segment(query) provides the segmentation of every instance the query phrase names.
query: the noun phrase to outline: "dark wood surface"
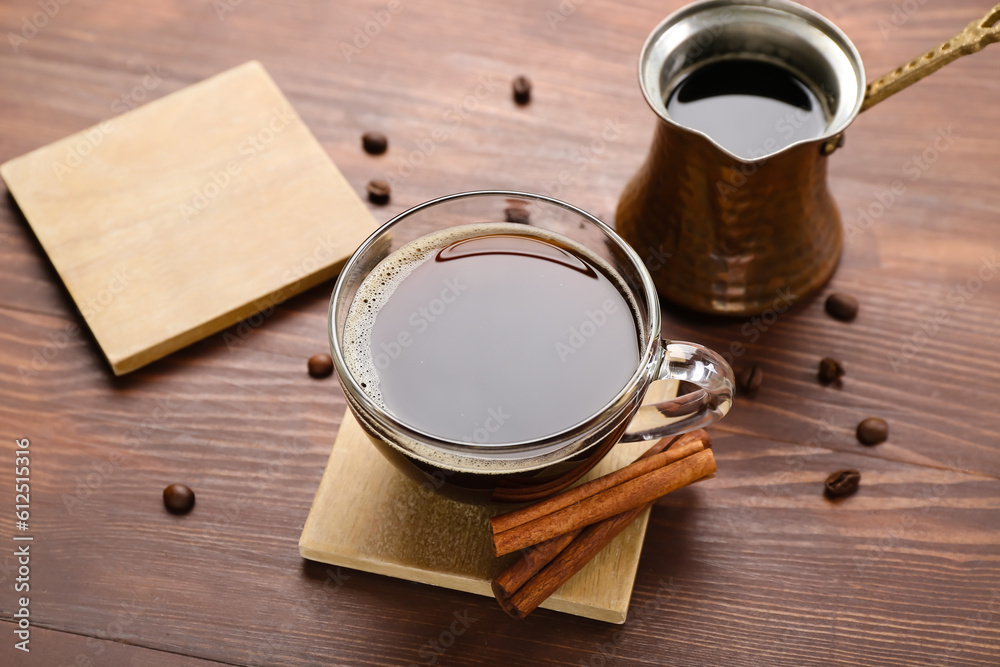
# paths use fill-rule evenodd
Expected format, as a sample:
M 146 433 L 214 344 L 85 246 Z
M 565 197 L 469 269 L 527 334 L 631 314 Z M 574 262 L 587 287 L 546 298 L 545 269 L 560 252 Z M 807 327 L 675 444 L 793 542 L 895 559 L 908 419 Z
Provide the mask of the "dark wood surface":
M 14 535 L 12 458 L 15 437 L 32 442 L 31 654 L 13 650 L 14 559 L 8 546 L 0 554 L 0 664 L 271 664 L 998 665 L 1000 657 L 1000 279 L 975 280 L 982 263 L 1000 250 L 1000 46 L 946 69 L 858 118 L 831 164 L 831 185 L 849 226 L 898 178 L 907 188 L 846 251 L 830 287 L 754 332 L 755 323 L 695 316 L 666 307 L 665 334 L 727 350 L 736 342 L 746 346 L 735 367 L 757 362 L 767 375 L 756 398 L 740 398 L 729 417 L 715 429 L 718 478 L 666 498 L 653 511 L 627 624 L 618 627 L 542 610 L 517 623 L 486 598 L 305 562 L 297 555 L 297 540 L 346 405 L 335 380 L 315 381 L 305 374 L 305 359 L 324 349 L 328 283 L 282 304 L 262 325 L 221 333 L 122 379 L 113 377 L 44 253 L 9 196 L 0 203 L 0 484 L 0 540 Z M 73 0 L 15 52 L 9 38 L 40 5 L 22 0 L 0 8 L 0 162 L 112 117 L 116 100 L 154 99 L 244 61 L 260 59 L 359 194 L 369 178 L 397 174 L 409 155 L 422 163 L 395 184 L 392 203 L 373 212 L 379 220 L 435 196 L 468 189 L 505 188 L 554 193 L 610 221 L 621 189 L 644 158 L 655 124 L 635 81 L 636 54 L 650 29 L 681 2 L 562 2 L 565 20 L 549 27 L 560 2 L 408 3 L 348 63 L 341 49 L 385 2 L 139 2 Z M 805 3 L 830 17 L 855 41 L 873 78 L 950 36 L 989 7 L 985 0 L 896 3 L 918 9 L 894 16 L 891 2 L 815 0 Z M 849 466 L 863 472 L 861 492 L 836 504 L 820 493 L 827 473 Z M 863 304 L 857 321 L 845 325 L 824 315 L 821 298 L 832 289 L 853 293 Z M 176 518 L 163 511 L 160 490 L 176 480 L 195 488 L 199 500 L 192 514 Z M 890 442 L 870 449 L 856 443 L 853 426 L 867 415 L 883 416 L 891 426 Z M 818 359 L 842 358 L 848 371 L 841 386 L 823 387 L 814 380 Z M 391 150 L 379 158 L 362 153 L 358 135 L 370 128 L 388 133 Z M 534 100 L 522 109 L 510 100 L 509 80 L 521 72 L 535 80 Z M 439 656 L 429 643 L 447 635 L 456 614 L 475 621 Z M 585 152 L 608 122 L 622 129 L 599 155 Z M 911 159 L 925 153 L 935 160 L 914 181 Z M 147 66 L 162 73 L 162 83 L 140 92 Z M 956 137 L 944 151 L 932 152 L 940 131 Z M 978 290 L 958 300 L 953 289 L 970 282 Z M 550 187 L 568 169 L 568 185 Z M 436 127 L 446 140 L 428 143 Z M 452 115 L 466 100 L 473 111 Z

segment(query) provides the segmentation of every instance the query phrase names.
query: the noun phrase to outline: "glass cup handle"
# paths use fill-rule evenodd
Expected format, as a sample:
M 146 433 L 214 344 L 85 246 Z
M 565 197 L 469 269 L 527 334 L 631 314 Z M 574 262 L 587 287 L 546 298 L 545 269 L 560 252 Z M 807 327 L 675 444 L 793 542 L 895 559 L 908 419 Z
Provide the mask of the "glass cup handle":
M 634 416 L 621 440 L 627 442 L 650 440 L 683 433 L 709 425 L 727 414 L 732 404 L 735 386 L 733 372 L 728 363 L 718 354 L 702 346 L 686 342 L 669 342 L 661 339 L 660 343 L 662 355 L 658 374 L 654 381 L 665 380 L 680 380 L 692 383 L 700 388 L 695 392 L 660 402 L 641 406 Z

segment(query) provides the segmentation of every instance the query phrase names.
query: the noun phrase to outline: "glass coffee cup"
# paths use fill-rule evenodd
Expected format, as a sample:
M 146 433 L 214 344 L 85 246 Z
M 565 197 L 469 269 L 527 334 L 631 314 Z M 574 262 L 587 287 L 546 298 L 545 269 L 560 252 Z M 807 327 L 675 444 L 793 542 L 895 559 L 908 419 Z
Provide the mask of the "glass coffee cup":
M 401 471 L 427 488 L 467 502 L 529 502 L 551 496 L 578 481 L 620 441 L 652 440 L 700 428 L 722 418 L 731 407 L 734 387 L 732 370 L 719 355 L 699 345 L 662 339 L 658 296 L 647 269 L 633 250 L 606 224 L 572 205 L 541 195 L 499 191 L 453 194 L 417 206 L 388 221 L 363 243 L 345 265 L 332 296 L 329 320 L 331 349 L 340 382 L 353 415 L 376 448 Z M 659 380 L 682 380 L 698 387 L 693 393 L 642 406 L 648 387 Z

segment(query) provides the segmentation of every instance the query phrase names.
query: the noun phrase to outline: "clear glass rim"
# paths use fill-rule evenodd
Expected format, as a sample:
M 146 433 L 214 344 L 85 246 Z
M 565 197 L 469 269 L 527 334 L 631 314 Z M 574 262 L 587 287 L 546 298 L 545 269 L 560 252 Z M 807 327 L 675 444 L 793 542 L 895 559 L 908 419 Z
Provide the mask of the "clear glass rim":
M 428 446 L 477 458 L 477 454 L 489 459 L 490 455 L 546 447 L 600 426 L 634 395 L 638 387 L 644 383 L 649 373 L 649 367 L 659 349 L 660 327 L 660 312 L 657 292 L 651 277 L 637 253 L 610 227 L 593 215 L 575 206 L 549 196 L 517 191 L 495 190 L 481 190 L 451 194 L 428 201 L 401 212 L 375 230 L 355 251 L 342 269 L 331 297 L 328 319 L 328 331 L 332 355 L 341 384 L 350 394 L 348 401 L 379 420 L 381 424 Z M 635 371 L 623 388 L 594 415 L 572 426 L 542 438 L 485 446 L 481 444 L 449 440 L 419 430 L 401 421 L 372 401 L 350 372 L 341 350 L 341 340 L 335 321 L 337 305 L 343 297 L 346 287 L 346 279 L 379 239 L 399 223 L 420 212 L 451 201 L 483 197 L 517 198 L 541 202 L 559 207 L 579 216 L 599 228 L 631 261 L 640 277 L 648 311 L 646 340 Z

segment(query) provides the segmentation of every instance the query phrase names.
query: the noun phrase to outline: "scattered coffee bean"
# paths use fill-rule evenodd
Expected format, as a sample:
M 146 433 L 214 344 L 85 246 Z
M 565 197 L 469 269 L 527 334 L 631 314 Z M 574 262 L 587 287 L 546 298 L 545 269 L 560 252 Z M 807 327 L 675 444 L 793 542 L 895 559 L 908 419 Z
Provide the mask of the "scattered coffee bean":
M 362 144 L 365 151 L 370 154 L 377 155 L 384 153 L 387 149 L 388 143 L 387 137 L 383 134 L 378 132 L 365 132 L 362 136 Z
M 745 393 L 750 394 L 755 393 L 762 383 L 764 374 L 762 369 L 755 365 L 753 365 L 743 369 L 739 374 L 737 379 L 740 389 Z
M 863 444 L 868 445 L 876 445 L 886 441 L 888 437 L 888 425 L 886 421 L 880 418 L 872 417 L 865 419 L 858 424 L 856 432 L 857 439 Z
M 852 321 L 856 316 L 859 309 L 859 303 L 857 299 L 849 295 L 842 293 L 833 293 L 827 299 L 825 303 L 825 310 L 831 316 L 839 320 L 846 321 Z
M 381 179 L 373 179 L 366 185 L 367 189 L 368 199 L 374 204 L 382 205 L 388 203 L 390 199 L 391 189 L 388 183 Z
M 532 85 L 529 79 L 523 76 L 517 76 L 512 83 L 512 88 L 514 101 L 520 105 L 525 105 L 530 102 Z
M 530 219 L 529 213 L 527 209 L 519 207 L 509 207 L 504 210 L 505 218 L 506 222 L 521 224 L 528 224 Z
M 185 514 L 192 510 L 195 503 L 195 496 L 193 491 L 187 486 L 180 484 L 171 484 L 164 489 L 163 494 L 163 501 L 165 506 L 168 511 L 174 514 Z
M 851 495 L 857 491 L 860 483 L 861 476 L 858 471 L 848 469 L 832 473 L 825 481 L 825 491 L 828 496 L 834 498 L 838 498 Z
M 328 354 L 316 354 L 309 358 L 308 363 L 308 372 L 311 377 L 319 379 L 328 377 L 333 373 L 334 367 L 332 357 Z
M 831 358 L 825 358 L 820 361 L 818 375 L 820 381 L 825 384 L 831 383 L 840 379 L 846 372 L 841 362 Z

